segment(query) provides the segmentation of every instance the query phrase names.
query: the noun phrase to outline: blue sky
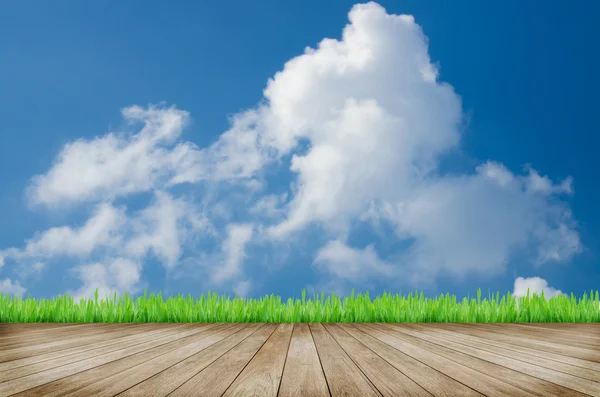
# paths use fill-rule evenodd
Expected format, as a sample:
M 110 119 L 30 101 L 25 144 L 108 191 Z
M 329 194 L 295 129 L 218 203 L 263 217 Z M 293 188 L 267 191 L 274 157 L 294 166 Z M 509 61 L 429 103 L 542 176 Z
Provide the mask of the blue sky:
M 0 14 L 0 93 L 1 124 L 0 141 L 0 290 L 10 294 L 45 298 L 65 293 L 88 298 L 95 291 L 140 294 L 146 289 L 168 295 L 214 292 L 255 297 L 273 293 L 288 299 L 302 291 L 348 294 L 351 289 L 376 295 L 384 292 L 473 295 L 478 289 L 521 294 L 525 288 L 581 295 L 599 285 L 600 193 L 596 181 L 598 137 L 597 98 L 600 84 L 594 77 L 599 55 L 591 48 L 599 34 L 591 25 L 600 8 L 595 2 L 546 3 L 542 9 L 531 2 L 447 2 L 385 1 L 358 5 L 347 1 L 245 2 L 228 0 L 208 5 L 192 2 L 9 2 Z

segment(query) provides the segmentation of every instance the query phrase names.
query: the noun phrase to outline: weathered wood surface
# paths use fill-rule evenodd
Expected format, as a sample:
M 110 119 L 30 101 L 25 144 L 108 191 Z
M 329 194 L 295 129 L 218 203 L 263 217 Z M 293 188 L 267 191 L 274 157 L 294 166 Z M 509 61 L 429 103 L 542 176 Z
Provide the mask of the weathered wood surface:
M 0 396 L 147 396 L 238 396 L 242 397 L 297 396 L 499 396 L 600 396 L 600 324 L 410 324 L 282 323 L 218 324 L 0 324 Z

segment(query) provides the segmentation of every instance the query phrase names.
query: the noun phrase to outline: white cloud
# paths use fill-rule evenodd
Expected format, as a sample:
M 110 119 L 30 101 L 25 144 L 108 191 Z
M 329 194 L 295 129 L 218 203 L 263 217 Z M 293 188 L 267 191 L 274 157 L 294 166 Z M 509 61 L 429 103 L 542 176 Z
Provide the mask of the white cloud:
M 570 215 L 551 195 L 550 190 L 528 190 L 529 176 L 516 176 L 498 163 L 489 162 L 477 168 L 476 174 L 457 177 L 432 178 L 415 187 L 408 197 L 394 205 L 381 205 L 379 217 L 391 221 L 396 227 L 398 237 L 414 240 L 403 261 L 411 271 L 413 283 L 426 282 L 443 270 L 460 277 L 475 273 L 490 275 L 502 272 L 515 250 L 524 248 L 531 243 L 538 247 L 537 263 L 568 260 L 582 249 L 578 233 L 573 229 Z
M 60 153 L 51 169 L 45 174 L 34 177 L 28 191 L 29 198 L 32 203 L 53 206 L 66 203 L 93 200 L 109 200 L 119 196 L 141 191 L 151 190 L 158 181 L 176 173 L 176 159 L 184 147 L 177 147 L 171 151 L 163 147 L 174 142 L 188 121 L 189 113 L 173 108 L 165 108 L 150 106 L 147 110 L 135 105 L 121 110 L 125 120 L 131 124 L 140 122 L 144 124 L 140 132 L 132 135 L 111 133 L 90 140 L 80 139 L 66 145 Z
M 19 281 L 12 282 L 9 278 L 5 278 L 4 280 L 0 281 L 0 292 L 10 295 L 15 296 L 22 297 L 26 291 L 26 289 L 20 285 Z
M 243 261 L 245 257 L 245 247 L 251 239 L 253 234 L 253 227 L 249 224 L 232 224 L 227 226 L 227 239 L 223 242 L 222 247 L 224 258 L 222 265 L 214 268 L 211 275 L 213 283 L 222 283 L 236 277 L 240 276 L 242 272 L 241 267 Z
M 139 215 L 131 220 L 133 235 L 126 244 L 126 253 L 136 258 L 141 258 L 151 251 L 162 259 L 167 269 L 172 269 L 182 254 L 182 242 L 187 238 L 186 231 L 208 228 L 209 226 L 204 220 L 195 213 L 193 206 L 183 200 L 175 199 L 169 194 L 165 192 L 156 192 L 156 199 L 154 203 L 142 210 Z M 189 227 L 182 223 L 193 220 Z
M 120 245 L 122 241 L 119 232 L 124 223 L 124 211 L 104 203 L 99 205 L 88 221 L 81 228 L 73 228 L 68 226 L 54 227 L 36 235 L 27 242 L 24 250 L 8 249 L 3 252 L 4 256 L 11 257 L 18 260 L 33 258 L 47 258 L 61 256 L 73 256 L 86 257 L 99 247 L 115 247 Z
M 329 242 L 319 250 L 314 260 L 315 267 L 325 271 L 338 278 L 354 282 L 361 281 L 366 281 L 368 277 L 383 278 L 390 276 L 393 272 L 393 267 L 379 259 L 374 247 L 370 245 L 361 250 L 351 248 L 339 240 L 335 240 Z
M 126 292 L 130 293 L 135 293 L 139 290 L 136 286 L 140 279 L 141 267 L 140 263 L 132 260 L 122 258 L 118 258 L 105 264 L 101 263 L 96 263 L 74 267 L 70 270 L 83 282 L 83 286 L 75 290 L 68 290 L 67 294 L 72 295 L 76 301 L 82 298 L 90 298 L 94 296 L 96 289 L 98 289 L 99 299 L 104 299 L 108 293 L 110 295 L 116 292 L 118 296 Z
M 259 216 L 263 216 L 267 218 L 277 218 L 285 215 L 285 208 L 283 208 L 283 204 L 287 198 L 288 194 L 287 193 L 279 194 L 280 195 L 271 194 L 264 196 L 257 200 L 255 204 L 250 208 L 250 213 Z
M 251 282 L 248 280 L 243 280 L 236 283 L 233 289 L 233 291 L 238 297 L 242 298 L 246 298 L 251 288 Z
M 543 279 L 538 277 L 534 277 L 528 278 L 519 277 L 515 279 L 514 285 L 513 296 L 520 297 L 526 296 L 529 288 L 530 295 L 531 297 L 534 293 L 539 294 L 543 292 L 546 299 L 562 294 L 561 291 L 551 287 L 549 287 L 547 281 Z

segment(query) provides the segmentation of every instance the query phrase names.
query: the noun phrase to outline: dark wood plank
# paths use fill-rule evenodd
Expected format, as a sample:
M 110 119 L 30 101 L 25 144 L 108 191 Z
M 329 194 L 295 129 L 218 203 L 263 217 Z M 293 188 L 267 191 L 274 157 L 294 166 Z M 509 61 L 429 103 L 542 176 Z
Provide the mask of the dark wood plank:
M 222 397 L 248 397 L 252 396 L 263 397 L 276 397 L 277 395 L 290 342 L 293 329 L 293 324 L 289 323 L 284 323 L 279 325 L 266 342 L 225 392 Z
M 178 332 L 184 329 L 190 329 L 190 326 L 172 326 L 170 329 L 161 327 L 157 330 L 151 325 L 147 327 L 150 332 L 140 332 L 125 338 L 111 338 L 111 340 L 75 348 L 80 350 L 75 353 L 64 355 L 64 351 L 55 352 L 40 356 L 36 356 L 25 359 L 17 360 L 1 364 L 15 364 L 13 368 L 3 370 L 0 374 L 0 382 L 2 382 L 31 374 L 48 370 L 54 368 L 115 351 L 120 350 L 150 341 L 158 339 L 164 336 Z M 37 359 L 40 361 L 26 365 L 20 365 L 25 360 L 33 360 Z M 214 327 L 214 325 L 207 325 L 203 328 L 208 329 Z
M 348 324 L 340 323 L 339 326 L 374 352 L 380 356 L 408 377 L 410 378 L 434 396 L 439 397 L 482 397 L 482 394 L 446 375 L 395 349 L 390 347 L 389 345 L 370 335 L 363 330 L 363 324 Z
M 6 396 L 16 393 L 27 392 L 16 395 L 26 396 L 35 396 L 48 397 L 62 395 L 67 392 L 87 385 L 98 380 L 126 370 L 136 365 L 170 352 L 211 337 L 223 330 L 227 331 L 230 329 L 237 330 L 236 326 L 231 324 L 218 324 L 214 328 L 206 329 L 196 329 L 192 328 L 155 340 L 118 351 L 113 352 L 49 370 L 8 381 L 0 384 L 0 397 Z
M 379 392 L 384 396 L 392 397 L 397 396 L 431 397 L 432 395 L 418 384 L 401 372 L 349 334 L 339 327 L 333 324 L 326 324 L 324 327 L 333 337 L 346 353 L 362 371 Z
M 530 397 L 539 394 L 533 394 L 518 387 L 496 378 L 489 372 L 485 373 L 478 371 L 456 360 L 463 358 L 463 362 L 475 361 L 480 365 L 480 369 L 486 368 L 486 362 L 452 350 L 419 342 L 401 333 L 383 326 L 368 324 L 364 324 L 362 329 L 370 335 L 411 357 L 460 382 L 489 397 L 522 396 Z M 497 366 L 499 370 L 504 370 L 515 376 L 522 375 L 517 372 L 509 370 L 501 366 Z
M 304 323 L 295 323 L 294 328 L 279 390 L 278 397 L 329 397 L 330 393 L 328 387 L 312 336 L 308 324 Z
M 434 327 L 429 327 L 425 325 L 417 325 L 409 324 L 400 326 L 389 324 L 387 327 L 438 346 L 454 350 L 468 355 L 542 380 L 547 382 L 540 382 L 533 379 L 524 379 L 516 384 L 527 390 L 534 392 L 543 391 L 545 395 L 556 395 L 565 396 L 569 393 L 568 388 L 589 395 L 600 395 L 600 383 L 554 370 L 550 368 L 536 365 L 500 354 L 505 352 L 501 349 L 495 349 L 490 345 L 481 344 L 475 341 L 461 341 L 459 337 L 452 338 L 438 334 L 433 331 Z M 475 369 L 482 368 L 473 361 L 468 362 L 460 360 Z M 556 384 L 564 387 L 557 389 Z M 546 360 L 539 359 L 547 365 Z M 586 371 L 582 367 L 580 371 Z M 488 373 L 498 373 L 494 371 Z
M 310 323 L 309 325 L 317 350 L 332 397 L 343 396 L 363 396 L 368 397 L 381 395 L 351 359 L 324 328 L 322 324 L 318 323 Z
M 440 328 L 454 330 L 461 333 L 471 334 L 476 331 L 485 333 L 485 338 L 504 342 L 517 345 L 554 353 L 600 363 L 600 352 L 576 347 L 568 346 L 559 343 L 536 340 L 512 334 L 508 330 L 504 333 L 494 332 L 488 332 L 477 324 L 445 323 L 447 324 L 437 324 Z
M 158 373 L 118 395 L 120 397 L 129 397 L 136 396 L 145 397 L 153 395 L 174 396 L 184 391 L 179 388 L 199 373 L 211 374 L 212 379 L 205 379 L 217 388 L 223 387 L 222 382 L 226 383 L 225 388 L 229 386 L 233 380 L 225 380 L 238 372 L 227 366 L 221 366 L 222 359 L 235 350 L 239 352 L 238 346 L 244 345 L 245 350 L 251 350 L 250 346 L 244 343 L 250 340 L 250 345 L 255 345 L 257 341 L 264 338 L 263 343 L 277 326 L 273 324 L 247 324 L 235 333 L 225 338 L 204 350 L 180 362 L 165 370 Z M 202 390 L 211 393 L 211 388 L 199 388 L 194 391 Z M 209 371 L 216 363 L 219 371 Z M 253 354 L 258 351 L 259 345 Z M 223 388 L 220 395 L 226 390 Z

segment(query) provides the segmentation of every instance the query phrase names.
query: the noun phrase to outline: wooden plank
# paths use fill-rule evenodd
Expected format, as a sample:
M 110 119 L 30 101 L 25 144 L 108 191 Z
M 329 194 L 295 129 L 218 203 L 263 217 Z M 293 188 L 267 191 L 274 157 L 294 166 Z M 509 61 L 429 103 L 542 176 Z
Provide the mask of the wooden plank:
M 229 324 L 220 324 L 210 329 L 189 329 L 162 338 L 124 349 L 59 367 L 12 380 L 0 384 L 0 397 L 6 396 L 25 391 L 21 396 L 40 396 L 47 397 L 61 395 L 76 388 L 85 386 L 97 380 L 125 370 L 131 367 L 133 363 L 139 364 L 176 349 L 184 347 L 210 337 L 224 329 L 236 328 Z
M 69 323 L 64 324 L 62 323 L 2 323 L 0 326 L 0 342 L 8 340 L 13 340 L 22 336 L 23 335 L 34 335 L 46 332 L 47 331 L 51 331 L 58 328 L 63 329 L 74 327 L 81 328 L 89 324 Z
M 20 347 L 11 348 L 0 351 L 0 363 L 38 355 L 46 353 L 59 351 L 64 349 L 79 346 L 83 346 L 100 341 L 108 340 L 112 337 L 112 333 L 102 333 L 86 336 L 79 336 L 79 332 L 71 330 L 72 334 L 69 339 L 60 340 L 55 342 L 51 340 L 40 344 L 36 344 L 31 342 Z
M 370 349 L 433 395 L 439 397 L 483 397 L 482 394 L 446 375 L 395 349 L 390 347 L 389 345 L 370 335 L 363 330 L 363 324 L 350 324 L 340 323 L 339 326 Z
M 440 336 L 444 336 L 468 344 L 477 343 L 480 349 L 491 351 L 523 361 L 568 373 L 591 380 L 600 381 L 600 363 L 593 362 L 529 348 L 510 344 L 495 340 L 487 339 L 483 337 L 471 335 L 439 328 L 440 327 L 427 327 L 428 331 Z M 422 325 L 411 324 L 406 327 L 421 327 Z M 485 335 L 485 331 L 482 331 L 481 335 Z
M 330 393 L 328 387 L 310 329 L 307 323 L 295 323 L 293 332 L 281 382 L 278 397 L 329 397 Z
M 293 324 L 289 323 L 284 323 L 279 325 L 266 342 L 225 392 L 222 397 L 247 397 L 251 396 L 264 397 L 276 397 L 280 384 L 293 329 Z
M 485 334 L 485 338 L 504 342 L 516 345 L 564 355 L 581 359 L 600 363 L 600 352 L 592 351 L 585 349 L 569 346 L 553 342 L 540 341 L 513 335 L 509 333 L 485 332 L 485 330 L 475 324 L 445 323 L 446 324 L 435 324 L 443 329 L 448 329 L 471 335 L 475 332 L 479 332 L 479 335 Z
M 309 325 L 330 391 L 333 397 L 342 396 L 381 396 L 368 379 L 355 364 L 320 323 L 310 323 Z
M 349 334 L 339 327 L 333 324 L 327 324 L 323 327 L 328 331 L 347 354 L 363 372 L 378 391 L 384 396 L 392 397 L 397 396 L 432 397 L 432 395 L 418 384 L 401 372 Z
M 224 354 L 251 336 L 272 332 L 276 326 L 272 324 L 247 324 L 242 327 L 236 333 L 232 334 L 199 353 L 192 356 L 163 371 L 156 374 L 151 377 L 119 394 L 119 397 L 131 396 L 140 396 L 145 397 L 153 394 L 166 395 L 172 396 L 171 393 L 199 372 L 210 366 Z M 222 372 L 217 374 L 218 379 L 227 375 L 224 369 Z
M 520 326 L 517 324 L 477 324 L 477 327 L 488 331 L 534 339 L 535 340 L 552 342 L 570 346 L 579 347 L 585 349 L 593 349 L 600 350 L 600 341 L 588 340 L 582 337 L 574 338 L 569 335 L 565 335 L 557 331 L 548 329 L 542 332 Z
M 153 358 L 143 363 L 108 377 L 106 376 L 99 380 L 82 388 L 76 390 L 69 393 L 68 396 L 75 397 L 86 397 L 90 396 L 101 397 L 111 397 L 123 392 L 143 381 L 199 353 L 221 341 L 231 335 L 237 333 L 244 331 L 245 325 L 235 324 L 232 333 L 230 329 L 219 331 L 210 336 L 178 348 L 169 352 Z M 209 352 L 209 364 L 225 352 L 218 348 Z M 251 333 L 263 324 L 253 324 L 254 329 L 247 331 Z M 199 360 L 202 360 L 203 356 L 201 354 Z
M 47 331 L 32 338 L 31 336 L 25 335 L 21 335 L 13 340 L 6 341 L 3 343 L 0 342 L 0 351 L 18 348 L 18 347 L 36 345 L 48 342 L 49 341 L 56 342 L 70 339 L 75 334 L 80 337 L 98 335 L 108 331 L 117 330 L 119 326 L 114 324 L 99 324 L 92 327 L 87 327 L 77 328 L 71 327 L 64 329 L 58 328 Z
M 14 368 L 0 372 L 0 382 L 2 382 L 35 373 L 49 370 L 54 368 L 115 351 L 120 350 L 150 341 L 158 339 L 167 335 L 183 330 L 192 328 L 189 326 L 173 326 L 171 330 L 161 327 L 153 332 L 147 333 L 139 333 L 123 340 L 113 339 L 103 342 L 104 347 L 99 347 L 95 344 L 85 346 L 92 348 L 87 350 L 83 349 L 76 353 L 52 358 L 24 366 L 18 366 Z M 215 326 L 206 325 L 202 328 L 209 329 Z M 12 361 L 8 363 L 14 363 L 17 361 Z M 199 329 L 199 326 L 194 329 Z
M 174 369 L 173 375 L 185 374 L 185 378 L 180 375 L 175 383 L 174 380 L 166 390 L 159 377 L 153 378 L 156 392 L 157 394 L 166 395 L 170 397 L 195 396 L 201 391 L 203 397 L 222 396 L 227 389 L 273 333 L 278 326 L 275 324 L 267 324 L 255 331 L 249 327 L 244 328 L 243 340 L 239 338 L 231 343 L 222 346 L 217 354 L 213 354 L 211 358 L 212 362 L 205 360 L 199 365 L 191 362 L 188 368 Z M 118 396 L 121 397 L 130 397 L 134 396 L 147 397 L 152 391 L 151 385 L 146 385 L 146 381 Z M 129 393 L 136 388 L 135 393 Z M 215 360 L 218 354 L 222 355 Z M 168 382 L 166 376 L 164 382 Z M 249 331 L 253 332 L 251 336 Z M 178 388 L 170 393 L 176 387 Z
M 600 395 L 600 383 L 554 370 L 547 367 L 543 367 L 526 362 L 500 354 L 504 351 L 500 348 L 495 349 L 490 345 L 483 344 L 470 340 L 460 342 L 460 338 L 451 338 L 435 332 L 425 325 L 406 324 L 402 326 L 389 324 L 387 327 L 438 346 L 454 350 L 504 367 L 546 381 L 546 383 L 537 381 L 533 379 L 524 379 L 516 384 L 527 390 L 534 392 L 543 391 L 545 395 L 557 395 L 564 396 L 569 393 L 568 388 L 589 395 Z M 476 370 L 481 367 L 474 362 L 463 362 Z M 564 389 L 557 388 L 556 385 L 562 385 Z M 494 375 L 498 372 L 487 372 Z
M 511 323 L 512 326 L 521 327 L 542 332 L 546 330 L 552 330 L 563 335 L 572 337 L 576 334 L 576 337 L 591 341 L 600 341 L 600 324 L 590 330 L 589 328 L 584 327 L 580 327 L 578 323 L 568 324 L 571 326 L 565 327 L 559 326 L 566 324 L 558 323 Z
M 150 326 L 127 329 L 116 334 L 109 340 L 68 348 L 67 344 L 65 349 L 53 352 L 27 357 L 6 362 L 0 363 L 0 372 L 5 371 L 24 366 L 50 360 L 55 360 L 59 358 L 77 353 L 86 352 L 121 342 L 151 335 L 160 335 L 169 331 L 169 328 L 157 327 L 151 324 Z M 172 327 L 171 331 L 178 328 Z
M 490 368 L 485 361 L 473 358 L 464 354 L 437 346 L 424 348 L 427 344 L 415 343 L 412 338 L 380 325 L 363 324 L 364 331 L 385 343 L 442 373 L 456 380 L 489 397 L 524 396 L 530 397 L 536 395 L 511 384 L 493 377 L 489 370 L 484 373 L 476 370 L 456 360 L 464 357 L 466 361 L 473 361 L 480 365 L 480 369 Z M 522 375 L 515 371 L 512 371 L 500 366 L 496 366 L 499 370 L 510 371 L 510 376 Z
M 522 352 L 534 356 L 549 359 L 563 363 L 569 364 L 595 371 L 600 371 L 600 363 L 571 357 L 564 355 L 509 343 L 497 340 L 486 338 L 488 334 L 484 331 L 475 330 L 474 328 L 469 333 L 459 330 L 452 330 L 447 327 L 442 327 L 436 326 L 435 329 L 438 332 L 451 335 L 457 335 L 467 337 L 471 337 L 482 343 L 491 344 L 502 348 L 508 351 L 513 351 Z

